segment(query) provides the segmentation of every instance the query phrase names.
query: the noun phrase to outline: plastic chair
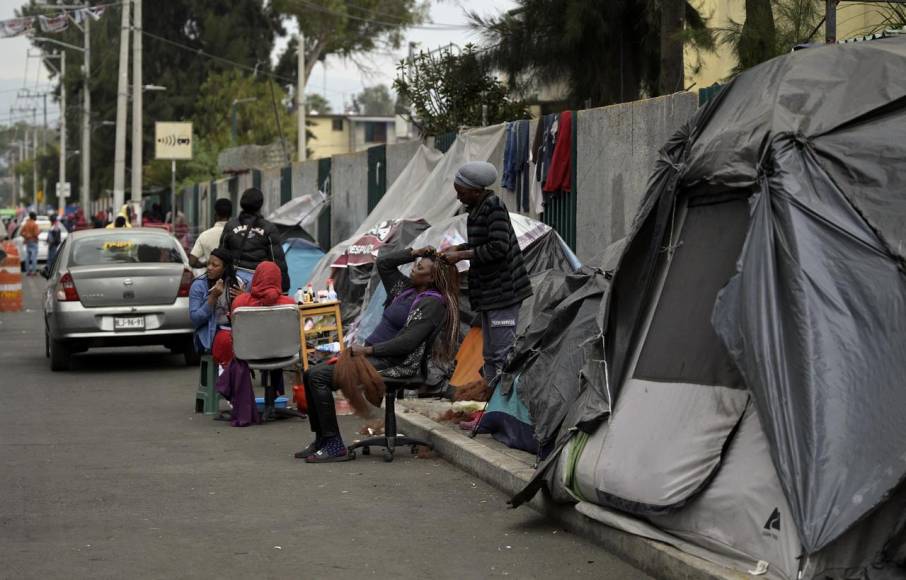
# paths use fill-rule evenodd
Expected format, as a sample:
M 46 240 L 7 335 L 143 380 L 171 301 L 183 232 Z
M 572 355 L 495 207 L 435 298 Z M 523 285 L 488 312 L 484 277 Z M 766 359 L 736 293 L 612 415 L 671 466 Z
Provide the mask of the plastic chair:
M 384 447 L 384 461 L 389 463 L 393 461 L 396 446 L 410 446 L 411 453 L 415 454 L 419 445 L 433 449 L 433 445 L 425 441 L 397 433 L 395 406 L 398 391 L 410 388 L 419 388 L 427 382 L 428 372 L 428 364 L 430 360 L 433 345 L 441 328 L 437 328 L 430 336 L 426 342 L 426 347 L 419 368 L 419 372 L 414 376 L 405 378 L 383 377 L 386 388 L 384 403 L 385 413 L 384 429 L 385 434 L 381 436 L 368 438 L 354 443 L 348 447 L 350 453 L 355 457 L 355 450 L 361 448 L 363 455 L 370 455 L 370 447 L 375 446 Z
M 231 318 L 234 355 L 238 358 L 245 361 L 251 369 L 272 370 L 291 368 L 297 371 L 301 362 L 300 351 L 300 322 L 298 308 L 294 305 L 278 305 L 265 307 L 239 307 L 233 313 Z M 266 413 L 273 409 L 275 416 L 305 418 L 306 415 L 290 409 L 276 409 L 274 403 L 276 399 L 276 388 L 269 384 L 265 389 L 265 405 Z
M 220 394 L 216 391 L 217 371 L 217 366 L 214 362 L 211 354 L 202 354 L 200 360 L 200 374 L 199 383 L 196 394 L 195 412 L 207 415 L 217 415 L 219 412 L 219 404 Z

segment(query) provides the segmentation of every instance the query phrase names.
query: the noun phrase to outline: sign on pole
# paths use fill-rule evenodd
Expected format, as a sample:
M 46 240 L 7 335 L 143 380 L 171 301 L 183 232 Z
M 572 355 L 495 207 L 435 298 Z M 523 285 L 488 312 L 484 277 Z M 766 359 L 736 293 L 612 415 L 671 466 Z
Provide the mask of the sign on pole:
M 193 142 L 192 123 L 174 122 L 155 122 L 155 159 L 170 160 L 192 160 L 192 146 Z
M 58 198 L 69 198 L 71 193 L 71 182 L 56 182 L 56 191 Z

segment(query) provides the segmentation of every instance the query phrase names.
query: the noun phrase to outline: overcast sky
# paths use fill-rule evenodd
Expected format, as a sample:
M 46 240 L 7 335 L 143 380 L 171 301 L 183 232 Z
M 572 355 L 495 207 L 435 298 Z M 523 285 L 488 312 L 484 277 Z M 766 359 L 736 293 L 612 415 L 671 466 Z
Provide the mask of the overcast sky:
M 477 43 L 479 39 L 475 32 L 465 27 L 460 29 L 439 30 L 435 28 L 409 30 L 402 49 L 391 53 L 374 54 L 365 60 L 373 71 L 365 74 L 353 63 L 337 58 L 327 58 L 326 67 L 320 63 L 315 67 L 309 80 L 308 91 L 320 93 L 329 99 L 335 111 L 340 111 L 353 95 L 364 87 L 381 83 L 390 85 L 395 75 L 395 64 L 407 55 L 409 41 L 414 42 L 421 48 L 427 50 L 453 43 L 462 46 L 470 42 Z M 0 63 L 0 124 L 7 124 L 10 119 L 10 107 L 27 108 L 32 104 L 16 97 L 18 90 L 24 87 L 41 89 L 47 87 L 47 75 L 36 59 L 27 59 L 28 41 L 25 37 L 0 39 L 1 54 Z M 444 0 L 431 2 L 430 20 L 439 25 L 466 25 L 465 10 L 475 10 L 484 15 L 492 14 L 512 8 L 516 3 L 512 0 Z M 0 20 L 16 17 L 14 11 L 23 4 L 23 0 L 0 0 Z M 55 125 L 58 117 L 57 105 L 49 100 L 48 105 L 50 124 Z M 30 116 L 31 112 L 13 111 L 13 117 Z M 153 83 L 153 79 L 145 78 L 146 82 Z M 285 38 L 277 49 L 283 48 Z

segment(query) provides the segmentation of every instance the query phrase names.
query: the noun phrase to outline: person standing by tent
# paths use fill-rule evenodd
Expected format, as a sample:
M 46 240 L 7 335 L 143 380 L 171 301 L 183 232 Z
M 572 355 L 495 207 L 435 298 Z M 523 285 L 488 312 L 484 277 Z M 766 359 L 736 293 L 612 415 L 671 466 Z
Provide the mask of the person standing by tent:
M 254 271 L 260 263 L 267 261 L 276 263 L 282 275 L 282 289 L 285 293 L 289 288 L 289 275 L 279 232 L 275 225 L 263 218 L 260 213 L 264 200 L 262 192 L 255 188 L 249 188 L 243 194 L 240 200 L 241 212 L 236 218 L 232 218 L 224 227 L 220 240 L 220 246 L 232 254 L 237 275 L 250 285 Z
M 483 337 L 484 377 L 490 386 L 502 370 L 514 342 L 520 307 L 523 300 L 533 293 L 524 263 L 524 259 L 505 204 L 489 188 L 497 179 L 497 170 L 491 163 L 475 161 L 467 163 L 459 169 L 454 179 L 454 186 L 459 200 L 468 209 L 467 228 L 468 242 L 444 252 L 443 257 L 452 264 L 469 259 L 468 292 L 471 308 L 480 314 Z
M 192 268 L 205 268 L 209 258 L 213 250 L 219 247 L 220 240 L 225 226 L 232 216 L 232 203 L 230 199 L 225 198 L 221 198 L 216 200 L 214 204 L 215 222 L 212 227 L 199 234 L 189 255 L 189 261 Z

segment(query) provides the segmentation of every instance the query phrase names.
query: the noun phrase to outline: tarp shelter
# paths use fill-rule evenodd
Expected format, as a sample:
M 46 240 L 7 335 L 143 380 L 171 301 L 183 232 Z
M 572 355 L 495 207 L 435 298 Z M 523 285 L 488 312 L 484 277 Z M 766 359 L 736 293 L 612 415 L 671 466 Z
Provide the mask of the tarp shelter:
M 804 50 L 766 62 L 738 76 L 665 145 L 626 244 L 610 267 L 612 278 L 603 289 L 598 320 L 604 333 L 585 356 L 582 379 L 559 426 L 558 445 L 527 489 L 512 500 L 518 506 L 546 480 L 557 497 L 571 496 L 582 513 L 633 533 L 652 537 L 741 571 L 756 570 L 776 578 L 889 578 L 906 576 L 906 389 L 902 388 L 906 369 L 906 37 Z
M 290 238 L 283 243 L 283 247 L 290 277 L 290 284 L 289 295 L 293 296 L 299 289 L 304 287 L 309 279 L 314 268 L 325 253 L 313 242 L 303 238 Z
M 324 193 L 319 191 L 312 194 L 307 194 L 292 199 L 275 210 L 267 216 L 267 220 L 275 224 L 280 232 L 284 240 L 292 238 L 304 238 L 310 241 L 317 240 L 317 224 L 319 215 L 327 208 L 328 200 Z
M 573 253 L 558 234 L 549 226 L 531 218 L 510 212 L 510 218 L 518 243 L 524 254 L 526 268 L 529 274 L 534 274 L 547 271 L 570 272 L 579 267 L 580 263 Z M 430 246 L 441 249 L 465 240 L 467 236 L 467 215 L 461 214 L 439 222 L 420 233 L 415 239 L 408 241 L 400 247 L 410 246 L 416 248 Z M 386 293 L 375 271 L 373 272 L 366 292 L 364 296 L 363 314 L 352 335 L 364 338 L 368 336 L 380 320 L 386 298 Z M 474 317 L 468 302 L 467 294 L 463 294 L 461 301 L 461 318 L 466 324 L 470 324 Z M 461 281 L 465 285 L 468 262 L 459 265 L 462 272 Z M 530 318 L 520 316 L 520 326 L 527 324 Z
M 437 223 L 454 215 L 460 207 L 453 188 L 453 179 L 458 168 L 467 162 L 477 160 L 488 161 L 504 137 L 505 126 L 501 125 L 476 129 L 460 134 L 445 154 L 422 145 L 394 182 L 390 185 L 382 198 L 352 236 L 332 248 L 318 266 L 313 274 L 313 284 L 320 289 L 332 274 L 331 265 L 353 244 L 365 234 L 383 222 L 398 220 L 422 220 L 429 224 Z

